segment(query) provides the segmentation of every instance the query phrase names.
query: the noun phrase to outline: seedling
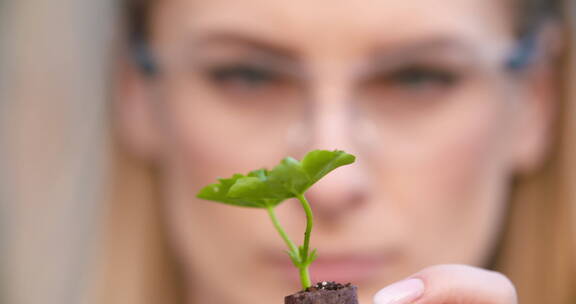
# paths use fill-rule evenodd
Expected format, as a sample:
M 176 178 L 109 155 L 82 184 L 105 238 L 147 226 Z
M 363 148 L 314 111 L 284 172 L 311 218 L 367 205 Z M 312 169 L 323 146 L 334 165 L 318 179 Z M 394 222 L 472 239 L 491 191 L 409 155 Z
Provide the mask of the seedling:
M 271 170 L 261 169 L 252 171 L 245 175 L 236 174 L 229 178 L 219 179 L 219 182 L 205 187 L 198 193 L 197 197 L 208 200 L 236 206 L 266 209 L 274 226 L 288 247 L 288 255 L 299 272 L 301 283 L 304 290 L 312 286 L 308 267 L 317 258 L 316 249 L 310 250 L 310 236 L 313 225 L 313 217 L 311 207 L 305 196 L 306 191 L 318 181 L 336 168 L 353 163 L 356 157 L 343 151 L 314 150 L 310 152 L 300 161 L 290 157 L 284 158 L 281 163 Z M 275 208 L 288 198 L 297 198 L 306 213 L 306 227 L 302 246 L 296 246 L 284 230 L 275 213 Z

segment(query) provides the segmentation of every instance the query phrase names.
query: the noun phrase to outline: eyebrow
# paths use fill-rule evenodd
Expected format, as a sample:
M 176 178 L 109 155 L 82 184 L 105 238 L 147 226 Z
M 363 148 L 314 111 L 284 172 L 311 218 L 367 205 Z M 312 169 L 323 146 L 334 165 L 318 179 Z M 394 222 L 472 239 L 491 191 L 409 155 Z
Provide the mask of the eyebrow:
M 406 44 L 399 46 L 395 46 L 391 47 L 389 46 L 377 48 L 371 53 L 375 57 L 388 56 L 392 55 L 399 56 L 409 56 L 418 55 L 432 51 L 457 51 L 479 57 L 479 55 L 476 48 L 471 45 L 471 44 L 456 38 L 433 38 L 435 39 L 430 39 L 413 43 Z
M 272 54 L 276 57 L 293 60 L 298 58 L 297 53 L 288 48 L 277 43 L 272 42 L 265 38 L 256 38 L 255 35 L 244 34 L 240 34 L 229 31 L 216 31 L 204 34 L 196 38 L 192 39 L 192 46 L 199 45 L 207 46 L 214 45 L 219 45 L 234 44 L 251 49 L 260 50 L 268 54 Z
M 370 64 L 380 67 L 401 64 L 408 61 L 427 56 L 434 53 L 448 52 L 451 54 L 458 54 L 459 57 L 464 58 L 468 61 L 481 61 L 482 57 L 479 51 L 469 43 L 455 38 L 435 38 L 428 40 L 405 44 L 400 46 L 393 45 L 375 48 L 370 54 Z

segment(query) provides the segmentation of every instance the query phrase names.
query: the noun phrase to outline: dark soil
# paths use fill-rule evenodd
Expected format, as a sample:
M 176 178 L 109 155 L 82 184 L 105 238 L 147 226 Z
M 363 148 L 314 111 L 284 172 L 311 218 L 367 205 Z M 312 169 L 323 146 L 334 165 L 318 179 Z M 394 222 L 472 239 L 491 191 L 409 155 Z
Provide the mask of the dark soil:
M 300 292 L 285 297 L 285 304 L 358 304 L 357 295 L 357 287 L 353 286 L 349 283 L 343 285 L 335 282 L 320 282 Z

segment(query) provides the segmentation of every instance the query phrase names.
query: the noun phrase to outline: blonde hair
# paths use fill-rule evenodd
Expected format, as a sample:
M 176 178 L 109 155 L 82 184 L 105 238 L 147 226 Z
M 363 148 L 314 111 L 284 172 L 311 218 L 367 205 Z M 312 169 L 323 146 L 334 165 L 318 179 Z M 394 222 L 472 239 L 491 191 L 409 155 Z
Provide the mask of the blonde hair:
M 501 243 L 495 255 L 493 268 L 506 274 L 515 282 L 520 296 L 520 302 L 525 304 L 548 303 L 576 303 L 576 264 L 575 236 L 576 207 L 576 133 L 571 131 L 576 130 L 576 89 L 569 83 L 575 83 L 574 25 L 567 25 L 565 35 L 566 47 L 559 72 L 562 79 L 559 116 L 554 130 L 557 135 L 550 151 L 549 160 L 539 171 L 517 178 L 513 186 L 509 215 Z M 160 211 L 156 202 L 157 196 L 153 168 L 130 157 L 115 140 L 113 144 L 115 157 L 113 187 L 107 216 L 104 253 L 101 262 L 102 274 L 98 302 L 108 304 L 179 303 L 181 294 L 177 269 L 161 223 Z M 575 8 L 566 7 L 565 12 L 574 12 Z M 566 20 L 575 21 L 574 15 Z M 566 6 L 571 5 L 570 1 L 565 1 Z

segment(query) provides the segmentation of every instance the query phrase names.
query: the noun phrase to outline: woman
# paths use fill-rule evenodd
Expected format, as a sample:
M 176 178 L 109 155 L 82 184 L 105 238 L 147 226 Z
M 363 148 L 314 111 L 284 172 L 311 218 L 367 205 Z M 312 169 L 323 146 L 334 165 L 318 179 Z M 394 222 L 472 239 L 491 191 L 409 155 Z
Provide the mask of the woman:
M 574 168 L 573 135 L 567 132 L 574 121 L 574 100 L 569 100 L 567 66 L 569 39 L 561 2 L 520 0 L 368 1 L 163 0 L 134 2 L 129 7 L 130 50 L 122 60 L 115 111 L 120 145 L 116 194 L 112 209 L 103 303 L 269 303 L 298 290 L 293 269 L 264 212 L 203 202 L 195 198 L 196 191 L 215 178 L 274 164 L 285 155 L 299 157 L 312 148 L 343 149 L 358 156 L 358 164 L 338 170 L 309 193 L 317 223 L 312 240 L 320 255 L 312 270 L 313 279 L 351 281 L 360 286 L 360 302 L 369 303 L 376 291 L 392 283 L 374 296 L 375 303 L 517 303 L 517 295 L 522 303 L 574 303 L 574 269 L 570 220 L 574 199 L 568 175 Z M 303 220 L 297 203 L 285 202 L 278 211 L 290 235 L 302 234 Z M 482 269 L 494 269 L 509 277 L 518 291 L 504 275 Z

